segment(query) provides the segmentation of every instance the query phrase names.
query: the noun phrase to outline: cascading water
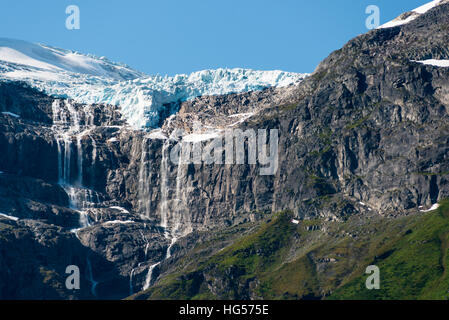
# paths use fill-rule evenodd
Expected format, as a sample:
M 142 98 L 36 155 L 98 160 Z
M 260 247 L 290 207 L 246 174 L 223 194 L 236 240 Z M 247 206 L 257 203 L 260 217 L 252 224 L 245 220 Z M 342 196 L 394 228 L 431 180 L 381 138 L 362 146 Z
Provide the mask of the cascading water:
M 170 140 L 168 139 L 164 141 L 162 149 L 162 154 L 160 170 L 160 174 L 161 178 L 160 185 L 161 200 L 160 205 L 160 213 L 161 221 L 160 225 L 167 231 L 169 221 L 168 212 L 168 197 L 169 193 L 168 170 L 168 165 L 169 157 L 167 157 L 167 151 L 170 145 Z
M 130 290 L 129 293 L 130 297 L 134 292 L 133 285 L 133 277 L 135 270 L 135 269 L 134 267 L 131 271 L 130 275 L 129 286 Z
M 191 220 L 188 214 L 186 203 L 185 188 L 183 188 L 183 182 L 186 181 L 187 171 L 187 166 L 183 160 L 184 153 L 181 148 L 180 152 L 177 169 L 176 182 L 176 190 L 175 197 L 176 195 L 175 215 L 173 219 L 174 223 L 172 234 L 178 237 L 182 237 L 192 232 L 193 230 Z M 183 149 L 184 147 L 181 140 L 180 144 Z
M 87 256 L 86 261 L 87 259 L 88 274 L 88 278 L 91 283 L 91 292 L 95 297 L 96 295 L 96 287 L 98 284 L 98 282 L 94 280 L 93 276 L 93 272 L 91 263 L 89 258 Z
M 143 290 L 147 290 L 150 286 L 152 282 L 152 276 L 154 269 L 162 262 L 160 261 L 150 266 L 147 274 L 145 282 L 143 288 Z
M 160 213 L 161 221 L 160 225 L 165 229 L 164 234 L 166 238 L 170 237 L 168 230 L 168 195 L 169 191 L 168 178 L 168 162 L 167 151 L 169 147 L 170 143 L 169 139 L 165 139 L 162 149 L 162 155 L 160 169 L 160 174 L 161 178 L 160 185 L 161 198 L 160 203 Z M 151 284 L 152 280 L 153 270 L 163 261 L 159 261 L 149 267 L 145 282 L 142 290 L 148 289 Z M 170 253 L 171 246 L 167 248 L 166 257 L 163 259 L 167 259 L 167 257 Z M 142 154 L 146 153 L 146 149 L 142 150 Z M 145 201 L 149 202 L 149 199 Z M 146 142 L 145 145 L 146 148 Z
M 164 234 L 166 238 L 170 240 L 170 244 L 167 248 L 164 259 L 154 264 L 150 265 L 143 288 L 144 291 L 149 288 L 153 281 L 153 276 L 154 270 L 162 261 L 170 258 L 172 254 L 171 250 L 178 239 L 192 232 L 192 228 L 190 218 L 186 215 L 185 196 L 182 186 L 183 181 L 185 181 L 186 167 L 183 163 L 182 158 L 182 147 L 180 151 L 178 166 L 177 165 L 176 186 L 175 199 L 169 199 L 170 195 L 169 162 L 169 154 L 170 140 L 166 139 L 162 147 L 162 153 L 160 169 L 160 193 L 161 197 L 160 202 L 160 224 L 164 229 Z
M 148 168 L 149 164 L 147 160 L 148 153 L 147 148 L 148 139 L 145 136 L 142 141 L 141 148 L 141 157 L 139 173 L 139 183 L 138 187 L 139 193 L 138 191 L 139 197 L 139 209 L 142 214 L 149 219 L 150 215 L 150 205 L 151 207 L 150 198 L 150 193 L 149 189 L 150 187 L 149 174 L 149 170 Z
M 52 105 L 53 117 L 53 124 L 52 128 L 55 133 L 58 153 L 58 179 L 59 183 L 64 189 L 69 197 L 71 208 L 79 212 L 80 215 L 79 228 L 72 230 L 78 239 L 78 231 L 83 228 L 90 226 L 89 216 L 85 209 L 94 206 L 98 199 L 98 195 L 92 190 L 83 187 L 83 152 L 82 139 L 90 130 L 81 131 L 81 118 L 78 112 L 70 102 L 63 100 L 55 100 Z M 89 257 L 86 256 L 88 272 L 88 278 L 91 283 L 91 292 L 96 297 L 96 287 L 99 283 L 93 279 L 93 275 L 92 266 Z M 85 117 L 85 126 L 93 125 L 93 117 L 85 107 L 84 111 Z M 73 140 L 75 140 L 76 154 L 71 153 L 74 146 Z M 72 173 L 72 163 L 76 163 L 76 170 Z M 76 162 L 72 162 L 72 155 L 76 155 Z
M 66 191 L 69 196 L 70 202 L 70 206 L 74 209 L 79 211 L 81 215 L 86 215 L 83 209 L 94 207 L 98 199 L 98 195 L 92 190 L 83 187 L 83 137 L 88 136 L 91 140 L 93 145 L 95 146 L 94 140 L 89 134 L 93 125 L 93 115 L 85 108 L 81 114 L 75 108 L 71 102 L 63 100 L 55 100 L 52 105 L 53 115 L 53 124 L 52 128 L 55 133 L 58 153 L 58 177 L 59 183 Z M 80 221 L 81 227 L 86 227 L 89 218 L 81 216 Z M 83 132 L 82 121 L 85 128 Z M 75 148 L 77 152 L 72 152 Z M 96 149 L 94 146 L 94 153 Z

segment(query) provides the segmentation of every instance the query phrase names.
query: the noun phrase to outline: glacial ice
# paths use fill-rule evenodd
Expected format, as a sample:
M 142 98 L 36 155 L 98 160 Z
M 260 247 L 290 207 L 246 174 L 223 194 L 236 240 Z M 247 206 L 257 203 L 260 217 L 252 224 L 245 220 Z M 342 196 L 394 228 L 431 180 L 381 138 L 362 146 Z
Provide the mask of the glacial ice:
M 277 70 L 271 71 L 257 71 L 243 68 L 207 70 L 172 76 L 150 76 L 132 69 L 128 66 L 111 62 L 104 57 L 100 58 L 90 55 L 85 55 L 75 52 L 23 41 L 0 38 L 0 80 L 10 80 L 23 81 L 36 88 L 48 94 L 61 98 L 69 98 L 79 102 L 89 104 L 98 103 L 115 105 L 119 106 L 128 124 L 137 129 L 148 128 L 157 128 L 161 120 L 160 114 L 170 103 L 189 100 L 199 96 L 208 95 L 219 95 L 260 90 L 270 87 L 283 87 L 298 83 L 305 78 L 307 74 L 285 72 Z

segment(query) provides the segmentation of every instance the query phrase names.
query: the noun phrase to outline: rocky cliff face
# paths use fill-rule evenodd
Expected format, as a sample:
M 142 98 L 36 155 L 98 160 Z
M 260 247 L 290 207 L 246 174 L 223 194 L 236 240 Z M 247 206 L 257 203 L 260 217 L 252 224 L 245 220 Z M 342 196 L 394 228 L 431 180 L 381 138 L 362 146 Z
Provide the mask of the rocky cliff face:
M 85 105 L 48 96 L 17 82 L 0 82 L 0 212 L 7 216 L 0 216 L 0 264 L 3 270 L 0 293 L 2 298 L 122 298 L 154 284 L 165 263 L 172 263 L 194 246 L 199 233 L 258 219 L 267 213 L 290 209 L 298 219 L 322 218 L 332 221 L 342 221 L 353 215 L 405 215 L 422 206 L 428 207 L 449 195 L 448 175 L 449 171 L 449 69 L 413 62 L 428 59 L 449 59 L 447 32 L 449 4 L 445 3 L 406 25 L 393 28 L 375 30 L 354 39 L 323 61 L 314 73 L 297 86 L 221 96 L 207 96 L 165 106 L 169 110 L 178 110 L 175 116 L 165 117 L 160 130 L 149 132 L 131 129 L 123 120 L 117 107 L 105 105 Z M 173 163 L 169 158 L 171 148 L 192 133 L 201 136 L 196 141 L 204 146 L 210 139 L 204 134 L 212 129 L 219 136 L 226 129 L 279 129 L 279 168 L 275 175 L 261 176 L 258 165 L 194 164 Z M 69 292 L 64 288 L 64 269 L 72 263 L 83 269 L 82 290 Z

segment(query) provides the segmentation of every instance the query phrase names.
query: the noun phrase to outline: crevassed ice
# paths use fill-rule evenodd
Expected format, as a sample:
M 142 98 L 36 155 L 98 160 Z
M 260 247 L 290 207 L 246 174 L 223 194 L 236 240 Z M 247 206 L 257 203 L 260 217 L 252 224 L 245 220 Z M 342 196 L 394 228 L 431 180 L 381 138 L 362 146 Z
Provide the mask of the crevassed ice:
M 48 94 L 63 98 L 70 98 L 82 103 L 100 103 L 120 106 L 122 113 L 129 124 L 136 128 L 157 128 L 161 120 L 160 116 L 165 104 L 192 99 L 199 96 L 208 95 L 219 95 L 260 90 L 270 87 L 284 87 L 292 84 L 296 84 L 303 80 L 307 74 L 302 74 L 279 71 L 258 71 L 240 68 L 230 69 L 205 70 L 192 73 L 188 75 L 184 74 L 173 76 L 149 76 L 134 70 L 124 65 L 111 62 L 105 58 L 100 58 L 90 55 L 83 55 L 72 51 L 64 50 L 18 40 L 4 39 L 0 38 L 0 78 L 25 81 L 32 86 Z

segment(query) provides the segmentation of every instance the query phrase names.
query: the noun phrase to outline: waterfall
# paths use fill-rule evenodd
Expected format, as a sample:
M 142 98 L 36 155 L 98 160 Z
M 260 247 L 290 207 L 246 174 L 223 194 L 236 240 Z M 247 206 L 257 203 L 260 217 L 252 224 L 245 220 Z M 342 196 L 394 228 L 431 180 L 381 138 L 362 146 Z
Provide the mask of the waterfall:
M 162 155 L 160 169 L 160 178 L 161 176 L 160 187 L 161 196 L 160 205 L 160 211 L 161 221 L 160 225 L 164 228 L 165 232 L 164 233 L 166 237 L 169 237 L 167 230 L 168 226 L 168 187 L 169 189 L 168 180 L 168 160 L 167 151 L 170 144 L 169 139 L 164 141 L 162 149 Z M 143 191 L 140 195 L 142 196 L 140 200 L 146 203 L 145 209 L 149 207 L 149 192 L 147 183 L 148 175 L 147 169 L 139 171 L 141 172 L 139 181 L 142 182 Z M 149 266 L 145 282 L 142 289 L 147 290 L 150 286 L 152 281 L 152 277 L 154 269 L 162 262 L 162 260 L 158 262 Z M 146 139 L 144 139 L 144 143 L 142 145 L 142 153 L 141 168 L 146 167 L 144 159 L 145 159 L 147 144 Z M 167 253 L 170 251 L 171 247 L 167 248 Z M 145 250 L 145 256 L 147 256 L 147 247 Z M 142 190 L 140 187 L 139 190 Z
M 91 292 L 96 298 L 96 287 L 98 284 L 98 282 L 94 280 L 93 276 L 93 272 L 90 260 L 87 256 L 86 261 L 87 259 L 88 274 L 88 278 L 91 283 Z
M 77 157 L 78 163 L 77 161 L 78 173 L 78 178 L 76 181 L 76 185 L 81 186 L 82 186 L 83 182 L 83 158 L 82 139 L 82 135 L 77 135 L 76 140 L 77 138 L 77 148 L 78 154 L 77 152 Z
M 154 269 L 163 261 L 170 258 L 172 254 L 172 249 L 178 239 L 192 232 L 192 228 L 190 219 L 186 214 L 185 195 L 183 191 L 182 185 L 185 180 L 185 166 L 182 161 L 182 149 L 180 151 L 177 169 L 176 180 L 175 198 L 170 200 L 169 161 L 169 155 L 170 139 L 165 140 L 161 150 L 160 179 L 160 225 L 164 230 L 164 234 L 165 238 L 170 240 L 170 244 L 167 248 L 165 256 L 162 260 L 149 266 L 143 290 L 147 290 L 151 285 L 153 281 L 153 277 Z M 140 170 L 140 181 L 142 181 L 146 172 Z
M 87 135 L 91 129 L 90 127 L 83 131 L 81 124 L 84 121 L 84 127 L 92 126 L 94 122 L 93 114 L 88 111 L 86 105 L 84 108 L 84 119 L 81 115 L 69 101 L 56 99 L 52 104 L 53 118 L 53 124 L 52 128 L 55 133 L 58 155 L 58 182 L 68 194 L 71 208 L 80 212 L 80 227 L 90 226 L 87 214 L 83 209 L 96 206 L 95 205 L 99 200 L 98 194 L 91 190 L 83 187 L 83 137 Z M 93 153 L 94 160 L 96 156 L 96 145 L 94 140 L 90 136 L 94 148 Z M 72 149 L 76 149 L 76 153 L 72 153 Z
M 145 259 L 146 261 L 148 251 L 150 244 L 150 243 L 147 238 L 143 233 L 144 232 L 140 231 L 141 236 L 145 243 L 145 250 L 144 248 Z M 146 223 L 144 226 L 146 227 Z
M 131 296 L 134 292 L 133 287 L 133 277 L 135 269 L 134 267 L 132 270 L 131 270 L 129 283 L 130 291 L 129 295 Z
M 71 137 L 66 134 L 63 135 L 64 149 L 64 167 L 62 180 L 64 184 L 65 185 L 70 184 L 71 172 Z
M 191 220 L 188 214 L 186 203 L 185 194 L 183 191 L 182 184 L 186 179 L 187 165 L 183 164 L 183 153 L 181 149 L 179 156 L 176 179 L 176 194 L 175 192 L 176 200 L 175 215 L 174 219 L 174 224 L 172 234 L 181 237 L 186 235 L 192 232 L 193 230 L 191 223 Z M 181 144 L 182 147 L 182 141 Z
M 62 166 L 63 166 L 61 141 L 58 139 L 56 139 L 58 155 L 58 183 L 61 184 L 62 184 L 63 169 Z
M 145 217 L 150 218 L 150 210 L 151 206 L 150 197 L 150 192 L 149 187 L 150 189 L 149 172 L 147 158 L 148 153 L 147 148 L 147 142 L 148 140 L 145 136 L 142 141 L 141 148 L 141 156 L 139 173 L 138 190 L 139 200 L 138 198 L 139 204 L 139 210 Z
M 58 156 L 57 160 L 58 164 L 58 182 L 65 190 L 69 198 L 69 204 L 72 209 L 77 211 L 80 215 L 79 222 L 80 227 L 71 231 L 80 239 L 77 232 L 81 229 L 90 226 L 89 215 L 84 209 L 93 206 L 98 199 L 98 194 L 89 189 L 83 188 L 83 155 L 82 138 L 88 131 L 81 131 L 81 118 L 78 112 L 70 102 L 57 99 L 52 102 L 53 120 L 52 130 L 54 131 L 57 146 Z M 92 266 L 89 257 L 86 257 L 87 265 L 87 277 L 91 284 L 91 292 L 96 297 L 96 289 L 98 282 L 94 280 Z M 72 156 L 76 157 L 76 162 L 73 162 L 76 166 L 76 171 L 72 173 L 72 160 Z M 93 114 L 91 120 L 87 119 L 86 124 L 93 124 Z M 76 147 L 76 153 L 72 154 L 72 147 Z M 87 114 L 86 109 L 84 109 L 86 116 Z M 76 144 L 72 143 L 75 139 Z
M 150 266 L 147 274 L 145 282 L 143 288 L 143 290 L 147 290 L 150 287 L 152 279 L 152 276 L 154 268 L 158 266 L 161 262 L 161 261 Z
M 171 257 L 171 250 L 173 246 L 176 242 L 178 239 L 176 237 L 172 237 L 170 245 L 168 246 L 166 255 L 165 259 L 167 259 Z
M 161 176 L 160 187 L 161 198 L 160 207 L 161 225 L 166 231 L 169 223 L 168 210 L 168 197 L 169 193 L 168 170 L 168 164 L 169 158 L 167 155 L 167 151 L 170 145 L 170 140 L 168 139 L 164 141 L 162 149 L 162 154 L 160 170 L 160 178 Z

